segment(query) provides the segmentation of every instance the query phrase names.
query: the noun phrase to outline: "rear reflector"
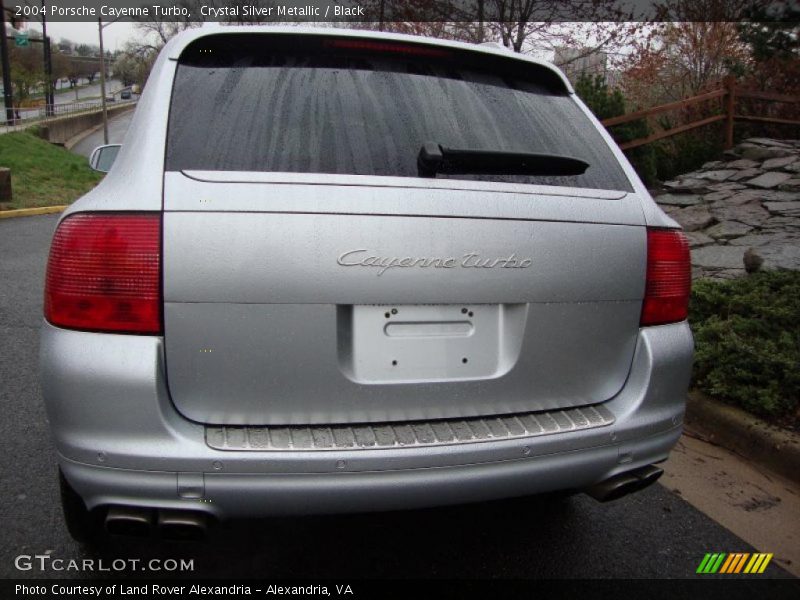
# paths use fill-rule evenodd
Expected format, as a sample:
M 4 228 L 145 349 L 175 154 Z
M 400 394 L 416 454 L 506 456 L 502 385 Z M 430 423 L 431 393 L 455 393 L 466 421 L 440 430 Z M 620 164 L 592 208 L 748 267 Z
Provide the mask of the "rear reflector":
M 687 318 L 691 283 L 690 251 L 687 239 L 681 231 L 668 229 L 647 229 L 647 270 L 645 295 L 640 323 L 643 326 L 658 325 L 681 321 Z
M 59 327 L 92 331 L 145 334 L 161 334 L 160 254 L 161 222 L 160 215 L 155 213 L 132 214 L 86 213 L 67 217 L 60 224 L 53 238 L 47 268 L 44 309 L 45 317 L 50 323 Z

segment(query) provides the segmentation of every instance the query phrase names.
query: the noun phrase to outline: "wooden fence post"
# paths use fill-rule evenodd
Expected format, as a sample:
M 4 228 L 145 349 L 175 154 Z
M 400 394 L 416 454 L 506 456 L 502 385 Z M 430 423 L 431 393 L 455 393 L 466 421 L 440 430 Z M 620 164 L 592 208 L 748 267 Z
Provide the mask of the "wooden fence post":
M 8 168 L 0 168 L 0 202 L 9 202 L 13 199 L 12 195 L 11 174 L 11 170 Z
M 735 86 L 736 80 L 734 75 L 728 75 L 723 79 L 723 84 L 726 91 L 725 100 L 725 134 L 724 149 L 731 149 L 734 144 L 734 118 L 735 96 Z

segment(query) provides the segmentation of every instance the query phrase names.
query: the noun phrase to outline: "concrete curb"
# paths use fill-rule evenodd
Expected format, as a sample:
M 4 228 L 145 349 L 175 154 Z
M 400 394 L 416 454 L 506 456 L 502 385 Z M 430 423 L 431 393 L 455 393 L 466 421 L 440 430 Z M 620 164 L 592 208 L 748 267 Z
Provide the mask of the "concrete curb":
M 102 129 L 104 124 L 100 124 L 92 127 L 74 136 L 65 142 L 63 145 L 64 148 L 71 151 L 74 146 L 81 141 L 90 135 Z
M 32 216 L 59 213 L 65 210 L 69 205 L 59 205 L 57 206 L 40 207 L 1 211 L 0 212 L 0 219 L 6 219 L 10 218 Z
M 71 151 L 74 146 L 87 137 L 103 128 L 103 124 L 101 123 L 77 134 L 62 144 L 64 148 Z M 127 113 L 136 108 L 136 103 L 129 106 L 124 106 L 113 113 L 114 114 L 109 115 L 109 119 L 113 118 L 119 115 Z
M 763 421 L 738 408 L 724 404 L 697 391 L 691 391 L 687 400 L 685 423 L 687 430 L 696 432 L 709 441 L 746 458 L 769 470 L 800 484 L 800 435 L 793 432 L 770 425 Z

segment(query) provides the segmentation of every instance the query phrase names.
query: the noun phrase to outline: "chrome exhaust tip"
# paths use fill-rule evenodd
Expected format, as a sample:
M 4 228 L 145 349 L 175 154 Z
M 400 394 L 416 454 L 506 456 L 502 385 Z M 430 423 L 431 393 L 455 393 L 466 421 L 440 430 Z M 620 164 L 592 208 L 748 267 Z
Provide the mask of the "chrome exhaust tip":
M 153 522 L 153 511 L 148 509 L 132 507 L 117 506 L 113 506 L 108 509 L 105 519 L 104 524 L 106 530 L 109 534 L 114 535 L 137 537 L 149 537 L 151 533 Z
M 198 541 L 202 540 L 206 537 L 208 524 L 206 515 L 200 512 L 180 510 L 166 510 L 159 510 L 157 524 L 159 533 L 162 539 L 176 541 Z
M 618 499 L 631 493 L 639 491 L 651 485 L 660 478 L 663 473 L 662 469 L 653 465 L 649 465 L 634 470 L 619 474 L 589 487 L 584 490 L 588 495 L 601 502 L 606 502 Z

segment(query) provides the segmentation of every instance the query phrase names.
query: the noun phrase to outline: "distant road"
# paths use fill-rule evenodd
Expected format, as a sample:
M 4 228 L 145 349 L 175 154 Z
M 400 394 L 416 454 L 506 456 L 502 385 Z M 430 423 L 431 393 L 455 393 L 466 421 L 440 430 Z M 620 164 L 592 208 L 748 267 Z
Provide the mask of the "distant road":
M 100 96 L 101 92 L 101 87 L 98 78 L 95 82 L 85 87 L 78 88 L 76 97 L 75 89 L 64 88 L 55 90 L 54 98 L 55 104 L 62 104 L 67 103 L 80 102 L 85 98 L 90 98 Z M 106 81 L 106 92 L 109 94 L 122 88 L 122 84 L 119 80 L 111 79 Z
M 99 97 L 101 94 L 101 87 L 99 81 L 84 87 L 78 88 L 77 93 L 78 98 L 76 100 L 76 94 L 74 89 L 61 89 L 55 90 L 54 101 L 56 105 L 69 104 L 77 102 L 91 105 L 95 104 L 100 105 L 101 101 Z M 106 82 L 106 91 L 107 95 L 120 89 L 123 87 L 120 81 L 112 79 Z M 33 110 L 20 109 L 20 115 L 22 119 L 28 118 L 39 115 L 39 109 Z M 84 100 L 87 98 L 95 98 L 91 100 Z M 119 99 L 118 94 L 115 98 Z
M 134 110 L 130 110 L 109 119 L 109 143 L 121 143 L 133 117 Z M 101 128 L 79 142 L 72 148 L 72 152 L 82 155 L 88 158 L 94 148 L 103 144 L 103 130 Z

